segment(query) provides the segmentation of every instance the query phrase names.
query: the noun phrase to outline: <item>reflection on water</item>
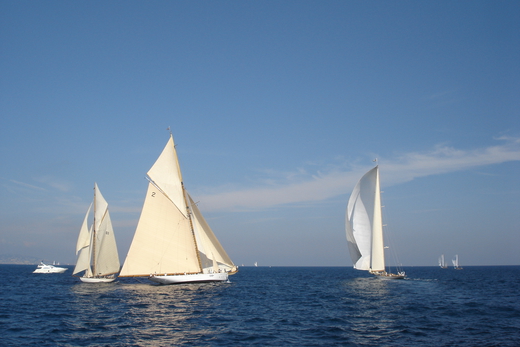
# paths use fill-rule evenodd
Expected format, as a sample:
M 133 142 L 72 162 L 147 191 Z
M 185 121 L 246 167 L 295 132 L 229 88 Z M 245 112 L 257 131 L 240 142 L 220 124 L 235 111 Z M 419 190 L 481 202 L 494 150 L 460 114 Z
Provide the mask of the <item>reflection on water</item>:
M 349 337 L 354 344 L 361 345 L 378 343 L 378 341 L 390 341 L 391 337 L 402 329 L 400 322 L 401 318 L 397 313 L 400 309 L 400 296 L 396 290 L 398 286 L 401 293 L 405 281 L 384 280 L 376 277 L 363 277 L 361 278 L 353 278 L 345 282 L 343 287 L 346 293 L 346 300 L 351 302 L 355 310 L 348 312 L 345 318 L 345 322 L 346 326 L 349 331 Z
M 71 329 L 77 333 L 72 333 L 70 337 L 76 340 L 88 340 L 92 342 L 92 338 L 102 340 L 101 335 L 110 340 L 116 338 L 121 343 L 127 343 L 131 345 L 146 345 L 151 346 L 178 345 L 191 340 L 198 340 L 208 338 L 215 333 L 210 327 L 215 329 L 216 325 L 204 324 L 204 320 L 212 318 L 207 312 L 212 312 L 214 307 L 219 305 L 222 290 L 225 284 L 201 284 L 169 286 L 153 285 L 146 283 L 127 283 L 116 282 L 105 284 L 87 284 L 79 283 L 71 288 L 74 298 L 72 302 L 79 318 L 71 322 Z

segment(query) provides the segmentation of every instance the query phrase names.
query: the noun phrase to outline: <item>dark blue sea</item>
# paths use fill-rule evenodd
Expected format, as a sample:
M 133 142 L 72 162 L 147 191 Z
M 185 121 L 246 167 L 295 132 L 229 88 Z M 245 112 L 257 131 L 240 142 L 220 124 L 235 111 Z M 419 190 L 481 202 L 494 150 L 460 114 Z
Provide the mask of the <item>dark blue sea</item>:
M 442 269 L 435 267 L 415 267 L 405 268 L 409 277 L 404 280 L 382 280 L 347 267 L 243 267 L 238 274 L 230 277 L 231 283 L 161 286 L 145 280 L 122 279 L 110 284 L 85 284 L 71 276 L 72 268 L 63 274 L 31 274 L 37 266 L 17 265 L 0 265 L 0 345 L 9 346 L 308 346 L 520 346 L 520 266 L 466 267 L 462 270 Z

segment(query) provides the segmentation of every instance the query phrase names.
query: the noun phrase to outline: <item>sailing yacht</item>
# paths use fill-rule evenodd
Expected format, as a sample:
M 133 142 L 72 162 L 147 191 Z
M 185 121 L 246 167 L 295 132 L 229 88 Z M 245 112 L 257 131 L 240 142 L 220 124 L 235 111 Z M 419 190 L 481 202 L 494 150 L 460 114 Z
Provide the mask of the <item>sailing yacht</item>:
M 446 265 L 444 254 L 440 254 L 442 255 L 439 258 L 439 266 L 444 269 L 449 267 L 448 266 L 447 263 Z
M 349 199 L 346 214 L 346 233 L 349 251 L 355 269 L 368 271 L 373 274 L 381 278 L 394 279 L 401 279 L 405 278 L 405 271 L 399 271 L 398 274 L 387 273 L 385 266 L 383 231 L 380 189 L 379 167 L 376 166 L 365 174 L 356 185 Z
M 131 245 L 119 276 L 124 277 L 145 277 L 159 284 L 172 284 L 198 282 L 228 281 L 228 275 L 236 273 L 238 269 L 231 260 L 202 215 L 196 204 L 185 189 L 172 133 L 161 154 L 147 174 L 148 188 L 140 218 Z
M 463 269 L 463 268 L 459 266 L 459 262 L 458 253 L 453 260 L 452 258 L 452 264 L 453 262 L 454 269 L 459 270 Z
M 120 268 L 120 263 L 113 229 L 108 209 L 108 204 L 102 195 L 96 183 L 94 184 L 94 197 L 93 202 L 88 209 L 81 227 L 76 246 L 77 262 L 73 272 L 74 276 L 84 271 L 83 275 L 80 280 L 87 283 L 105 283 L 114 281 Z M 93 216 L 93 222 L 89 230 L 88 225 L 88 220 L 92 207 L 94 207 Z

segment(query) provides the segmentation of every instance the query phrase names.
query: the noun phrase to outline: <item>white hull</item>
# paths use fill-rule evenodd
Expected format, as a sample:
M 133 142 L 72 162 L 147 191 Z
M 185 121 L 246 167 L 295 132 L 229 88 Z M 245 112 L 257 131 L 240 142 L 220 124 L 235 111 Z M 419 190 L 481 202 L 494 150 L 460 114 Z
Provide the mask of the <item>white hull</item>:
M 34 273 L 63 273 L 68 269 L 64 268 L 54 268 L 52 269 L 38 269 L 33 272 Z
M 80 280 L 85 283 L 109 283 L 114 281 L 115 279 L 115 277 L 108 278 L 106 277 L 80 277 Z
M 214 273 L 210 274 L 197 274 L 175 275 L 167 275 L 165 276 L 153 275 L 149 277 L 150 280 L 160 284 L 177 284 L 186 283 L 219 282 L 228 281 L 228 273 Z
M 52 265 L 48 265 L 41 263 L 33 273 L 64 273 L 67 269 L 68 268 L 57 267 Z

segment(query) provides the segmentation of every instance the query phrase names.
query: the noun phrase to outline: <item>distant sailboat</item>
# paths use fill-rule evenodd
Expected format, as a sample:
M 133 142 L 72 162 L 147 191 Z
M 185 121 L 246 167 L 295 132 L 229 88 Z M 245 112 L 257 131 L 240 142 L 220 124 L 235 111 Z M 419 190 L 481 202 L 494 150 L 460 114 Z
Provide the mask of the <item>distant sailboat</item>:
M 113 229 L 108 209 L 108 204 L 102 195 L 96 183 L 94 189 L 94 201 L 88 209 L 79 234 L 76 247 L 77 261 L 73 274 L 74 276 L 83 271 L 85 272 L 80 278 L 81 282 L 92 283 L 105 283 L 114 281 L 120 268 L 120 263 Z M 93 222 L 89 230 L 88 227 L 88 218 L 93 204 L 94 208 L 93 216 Z
M 439 266 L 444 269 L 449 267 L 448 266 L 447 263 L 446 265 L 444 254 L 442 254 L 439 258 Z
M 221 245 L 194 202 L 185 189 L 174 143 L 172 134 L 161 154 L 147 174 L 149 183 L 143 207 L 136 231 L 119 277 L 147 277 L 152 281 L 162 284 L 170 284 L 198 282 L 228 281 L 228 275 L 236 273 L 238 269 L 233 263 Z
M 398 274 L 387 273 L 385 266 L 384 246 L 379 176 L 379 168 L 376 166 L 365 174 L 356 185 L 352 193 L 348 202 L 346 217 L 346 231 L 349 250 L 355 269 L 362 270 L 366 270 L 373 274 L 382 278 L 395 279 L 402 279 L 406 277 L 404 271 L 399 271 Z
M 452 264 L 453 262 L 454 269 L 459 270 L 463 269 L 463 268 L 459 266 L 459 261 L 458 254 L 457 256 L 456 254 L 454 259 L 452 259 Z

